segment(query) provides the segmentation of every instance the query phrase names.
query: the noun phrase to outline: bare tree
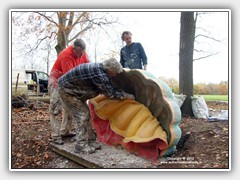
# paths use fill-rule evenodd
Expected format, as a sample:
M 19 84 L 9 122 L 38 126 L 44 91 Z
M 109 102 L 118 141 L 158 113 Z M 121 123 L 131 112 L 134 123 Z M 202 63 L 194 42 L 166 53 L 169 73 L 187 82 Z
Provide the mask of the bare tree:
M 199 25 L 202 19 L 206 18 L 212 15 L 214 13 L 208 12 L 195 12 L 195 31 L 194 48 L 194 56 L 193 61 L 195 61 L 205 59 L 218 54 L 221 52 L 212 48 L 213 46 L 211 45 L 215 42 L 219 43 L 223 43 L 224 41 L 223 39 L 219 39 L 215 37 L 214 36 L 207 27 L 203 27 L 200 25 Z M 203 45 L 204 43 L 204 47 Z
M 92 51 L 92 55 L 93 57 L 88 58 L 96 63 L 96 62 L 100 61 L 99 60 L 99 59 L 101 48 L 100 43 L 101 45 L 102 34 L 100 31 L 100 29 L 95 29 L 93 30 L 89 30 L 89 32 L 87 32 L 86 41 L 88 45 L 87 48 L 90 52 L 90 48 Z M 88 55 L 90 56 L 89 53 Z M 95 38 L 92 38 L 93 37 Z
M 194 12 L 181 12 L 181 19 L 180 36 L 180 40 L 179 61 L 179 91 L 185 95 L 186 95 L 186 98 L 181 108 L 183 114 L 193 116 L 192 108 L 191 103 L 191 96 L 193 96 L 193 55 L 194 45 L 195 33 L 195 29 Z
M 55 50 L 57 55 L 65 48 L 67 47 L 70 42 L 77 38 L 81 38 L 87 31 L 99 28 L 106 32 L 105 27 L 112 25 L 118 22 L 118 18 L 113 18 L 110 13 L 104 12 L 89 12 L 85 11 L 81 12 L 67 11 L 60 12 L 12 12 L 12 26 L 16 27 L 14 31 L 21 31 L 18 35 L 18 40 L 25 44 L 28 44 L 28 47 L 22 48 L 21 54 L 30 56 L 33 51 L 39 51 L 40 47 L 47 44 L 42 42 L 46 41 L 54 41 Z M 46 54 L 46 57 L 41 57 L 44 59 L 48 58 L 49 54 Z
M 123 32 L 117 32 L 117 30 L 113 36 L 114 37 L 116 38 L 112 38 L 115 40 L 112 41 L 112 45 L 108 52 L 107 51 L 104 55 L 105 58 L 114 58 L 120 61 L 120 51 L 123 46 L 124 46 L 124 42 L 121 39 L 121 33 Z
M 204 27 L 195 27 L 199 19 L 199 15 L 202 14 L 206 15 L 208 13 L 192 12 L 182 12 L 181 15 L 180 41 L 179 60 L 179 93 L 183 93 L 183 94 L 187 95 L 186 99 L 181 108 L 183 114 L 186 115 L 193 116 L 192 108 L 191 103 L 191 98 L 194 92 L 193 79 L 193 62 L 199 60 L 208 58 L 215 55 L 219 53 L 218 51 L 211 50 L 212 43 L 210 43 L 207 40 L 213 41 L 218 43 L 222 43 L 222 40 L 220 40 L 211 35 L 211 33 Z M 198 45 L 205 43 L 211 46 L 204 49 Z M 202 31 L 196 32 L 197 29 Z M 201 41 L 199 40 L 201 37 Z
M 46 67 L 46 73 L 49 74 L 50 70 L 50 66 L 51 62 L 54 62 L 52 61 L 56 59 L 54 58 L 52 53 L 51 53 L 53 50 L 53 45 L 52 45 L 54 42 L 54 40 L 46 39 L 45 44 L 46 45 L 42 47 L 41 50 L 43 50 L 44 54 L 43 60 L 44 64 L 42 65 Z
M 102 29 L 103 29 L 104 26 L 112 24 L 117 22 L 117 19 L 113 20 L 109 20 L 106 13 L 97 13 L 97 17 L 93 12 L 72 12 L 65 11 L 61 12 L 56 12 L 58 21 L 54 20 L 52 17 L 47 15 L 47 12 L 37 12 L 40 16 L 45 18 L 52 26 L 55 26 L 56 31 L 51 32 L 56 35 L 57 40 L 57 44 L 55 47 L 58 55 L 68 44 L 68 43 L 81 36 L 87 31 L 90 29 L 98 27 Z M 49 36 L 46 36 L 41 39 L 40 38 L 37 45 L 41 43 L 41 41 L 47 37 Z

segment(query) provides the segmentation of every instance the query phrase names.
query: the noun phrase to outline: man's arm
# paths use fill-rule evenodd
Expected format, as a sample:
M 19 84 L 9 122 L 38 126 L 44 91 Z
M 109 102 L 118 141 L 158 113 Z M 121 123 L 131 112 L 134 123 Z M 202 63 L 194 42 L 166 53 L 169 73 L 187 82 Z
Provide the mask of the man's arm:
M 120 100 L 129 99 L 133 99 L 134 101 L 135 97 L 135 96 L 131 94 L 124 92 L 123 90 L 114 88 L 112 84 L 107 76 L 103 75 L 101 78 L 100 76 L 101 84 L 98 84 L 99 89 L 101 89 L 104 93 L 105 91 L 105 95 L 110 98 L 115 98 Z
M 144 70 L 147 70 L 147 64 L 144 65 Z
M 141 44 L 142 43 L 139 43 L 140 55 L 144 68 L 145 71 L 147 68 L 147 57 L 145 53 L 145 51 Z
M 90 62 L 88 54 L 85 52 L 84 53 L 83 57 L 84 59 L 84 63 L 89 63 Z
M 121 48 L 120 55 L 120 63 L 122 66 L 123 68 L 124 66 L 124 62 L 125 64 L 123 57 L 122 49 Z

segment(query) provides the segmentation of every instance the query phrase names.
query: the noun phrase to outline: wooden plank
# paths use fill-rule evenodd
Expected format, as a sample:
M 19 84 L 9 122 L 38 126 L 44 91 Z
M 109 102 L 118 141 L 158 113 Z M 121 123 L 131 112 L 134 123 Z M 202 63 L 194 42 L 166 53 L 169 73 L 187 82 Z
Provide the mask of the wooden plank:
M 98 169 L 105 168 L 111 169 L 114 168 L 126 168 L 130 169 L 141 168 L 156 168 L 156 164 L 155 166 L 154 163 L 143 158 L 135 155 L 120 147 L 109 146 L 104 144 L 101 144 L 101 149 L 92 154 L 76 153 L 74 151 L 74 143 L 68 142 L 67 142 L 63 144 L 65 145 L 58 145 L 51 143 L 50 146 L 52 150 L 61 155 L 69 159 L 74 161 L 79 164 L 88 168 L 100 168 Z
M 28 96 L 28 99 L 31 100 L 35 100 L 44 102 L 49 103 L 50 101 L 50 97 L 48 96 L 45 97 L 41 96 Z

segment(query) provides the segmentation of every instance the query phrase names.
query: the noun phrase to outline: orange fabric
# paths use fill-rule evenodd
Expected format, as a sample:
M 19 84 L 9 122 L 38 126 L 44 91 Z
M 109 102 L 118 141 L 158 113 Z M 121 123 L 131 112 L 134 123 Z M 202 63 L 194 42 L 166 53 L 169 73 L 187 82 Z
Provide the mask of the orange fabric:
M 57 59 L 54 64 L 50 73 L 49 80 L 49 84 L 53 85 L 56 89 L 58 78 L 59 78 L 67 72 L 78 65 L 81 64 L 90 62 L 88 58 L 88 56 L 86 52 L 79 58 L 74 55 L 73 50 L 73 46 L 69 46 L 60 53 Z

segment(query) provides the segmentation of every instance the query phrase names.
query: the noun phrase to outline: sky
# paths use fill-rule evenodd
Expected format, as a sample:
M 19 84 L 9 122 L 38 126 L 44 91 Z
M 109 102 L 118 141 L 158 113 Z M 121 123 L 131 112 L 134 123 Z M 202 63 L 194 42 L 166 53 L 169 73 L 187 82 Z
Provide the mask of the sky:
M 157 77 L 163 76 L 167 78 L 173 78 L 177 80 L 179 79 L 179 57 L 180 21 L 180 12 L 176 10 L 166 11 L 160 11 L 154 12 L 150 11 L 113 12 L 109 13 L 114 17 L 118 17 L 119 25 L 114 27 L 108 31 L 110 37 L 106 38 L 106 34 L 104 31 L 100 31 L 94 34 L 88 33 L 81 38 L 86 41 L 87 47 L 87 52 L 91 60 L 94 61 L 94 49 L 97 42 L 97 50 L 98 60 L 106 58 L 106 54 L 111 50 L 114 50 L 120 52 L 121 47 L 124 45 L 120 38 L 123 31 L 128 30 L 132 32 L 133 36 L 132 38 L 133 42 L 140 42 L 144 48 L 146 54 L 148 58 L 148 66 L 147 70 Z M 228 74 L 229 70 L 228 65 L 228 32 L 229 28 L 228 23 L 228 12 L 215 12 L 210 14 L 202 14 L 198 19 L 196 34 L 198 33 L 203 34 L 203 33 L 215 38 L 222 41 L 220 43 L 206 38 L 200 38 L 197 40 L 201 43 L 196 44 L 198 50 L 205 50 L 214 53 L 219 52 L 218 54 L 205 59 L 194 61 L 193 66 L 193 74 L 194 84 L 199 83 L 219 83 L 228 80 Z M 23 60 L 20 60 L 17 52 L 13 50 L 13 67 L 22 66 Z M 54 64 L 56 54 L 52 59 L 50 67 Z M 13 49 L 18 48 L 13 45 Z M 120 60 L 119 56 L 115 57 Z M 17 59 L 18 63 L 14 60 Z M 39 59 L 40 57 L 34 58 Z
M 161 13 L 149 13 L 145 16 L 141 16 L 141 20 L 138 26 L 132 26 L 131 31 L 133 31 L 134 36 L 134 40 L 142 43 L 145 48 L 148 58 L 149 62 L 149 66 L 148 70 L 158 77 L 160 76 L 164 76 L 168 78 L 172 77 L 178 80 L 179 66 L 179 49 L 180 27 L 180 13 L 174 12 L 165 12 Z M 210 82 L 217 83 L 223 80 L 227 80 L 228 76 L 228 70 L 227 66 L 228 62 L 227 51 L 227 46 L 219 46 L 218 43 L 208 42 L 219 48 L 213 48 L 217 51 L 221 51 L 220 54 L 209 58 L 196 61 L 192 64 L 194 65 L 193 70 L 194 74 L 193 75 L 194 83 L 204 82 L 208 83 Z M 216 26 L 216 31 L 211 34 L 218 33 L 218 29 L 222 29 L 220 28 L 223 22 L 227 28 L 228 25 L 226 20 L 210 19 L 205 18 L 204 20 L 210 20 L 213 26 Z M 222 30 L 219 38 L 227 37 L 227 33 L 226 28 Z M 201 41 L 208 41 L 206 39 Z M 201 23 L 206 25 L 207 23 Z M 219 14 L 218 16 L 223 16 Z M 218 18 L 217 16 L 214 17 Z
M 135 42 L 140 42 L 144 48 L 148 59 L 148 70 L 157 77 L 163 76 L 167 78 L 172 78 L 179 79 L 179 54 L 180 22 L 180 12 L 122 12 L 118 15 L 120 22 L 125 25 L 119 31 L 119 39 L 122 31 L 127 30 L 131 31 L 133 35 L 131 39 Z M 198 50 L 203 49 L 212 53 L 220 52 L 218 54 L 205 59 L 198 60 L 193 62 L 194 79 L 194 83 L 217 83 L 228 80 L 228 28 L 228 12 L 216 12 L 213 14 L 203 14 L 199 20 L 198 26 L 203 28 L 210 32 L 204 33 L 205 34 L 211 33 L 209 36 L 222 41 L 220 43 L 210 39 L 204 38 L 199 38 Z M 203 33 L 202 29 L 198 28 L 195 33 Z M 109 46 L 105 46 L 107 50 Z

